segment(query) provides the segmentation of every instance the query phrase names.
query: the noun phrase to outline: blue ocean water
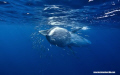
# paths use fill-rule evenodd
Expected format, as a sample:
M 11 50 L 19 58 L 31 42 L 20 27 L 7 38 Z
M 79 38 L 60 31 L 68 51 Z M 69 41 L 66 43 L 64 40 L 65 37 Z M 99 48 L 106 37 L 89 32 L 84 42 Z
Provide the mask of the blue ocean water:
M 93 71 L 116 71 L 115 75 L 120 75 L 120 1 L 118 0 L 58 0 L 5 0 L 0 0 L 0 75 L 93 75 Z M 57 26 L 65 28 L 69 30 L 69 31 L 73 30 L 77 27 L 84 27 L 85 29 L 77 31 L 78 35 L 83 37 L 91 41 L 92 45 L 85 47 L 72 47 L 72 48 L 75 53 L 75 55 L 71 52 L 69 48 L 65 47 L 65 48 L 56 47 L 56 46 L 50 44 L 46 39 L 46 38 L 38 33 L 40 29 L 41 30 L 48 29 L 55 26 Z

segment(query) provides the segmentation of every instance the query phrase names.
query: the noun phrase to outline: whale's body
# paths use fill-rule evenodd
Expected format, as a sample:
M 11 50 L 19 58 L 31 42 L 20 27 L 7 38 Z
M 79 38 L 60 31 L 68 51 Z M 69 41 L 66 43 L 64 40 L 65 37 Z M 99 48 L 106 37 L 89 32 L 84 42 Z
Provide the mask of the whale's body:
M 42 35 L 46 36 L 46 37 L 49 42 L 50 43 L 57 46 L 62 47 L 66 47 L 66 46 L 70 47 L 73 46 L 78 47 L 85 46 L 90 44 L 92 43 L 88 40 L 74 33 L 80 29 L 77 29 L 71 32 L 64 28 L 58 27 L 54 27 L 48 30 L 42 30 L 38 32 L 42 34 Z

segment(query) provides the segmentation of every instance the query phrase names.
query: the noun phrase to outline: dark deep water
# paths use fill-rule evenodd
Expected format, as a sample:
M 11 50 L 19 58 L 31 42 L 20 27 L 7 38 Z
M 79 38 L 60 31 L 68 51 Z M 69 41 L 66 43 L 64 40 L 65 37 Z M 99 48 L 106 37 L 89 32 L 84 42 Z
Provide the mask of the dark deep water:
M 0 0 L 0 75 L 93 75 L 93 71 L 113 71 L 117 72 L 113 75 L 120 75 L 120 1 L 118 0 L 89 0 L 91 1 L 85 0 L 25 0 Z M 59 26 L 67 29 L 70 30 L 74 29 L 76 27 L 86 27 L 89 29 L 78 31 L 78 35 L 82 36 L 87 39 L 88 39 L 92 42 L 91 46 L 78 48 L 79 47 L 72 47 L 75 52 L 75 57 L 73 54 L 67 47 L 63 48 L 57 47 L 53 45 L 50 45 L 46 38 L 38 33 L 39 30 L 48 29 L 55 26 Z M 106 75 L 108 74 L 103 74 Z

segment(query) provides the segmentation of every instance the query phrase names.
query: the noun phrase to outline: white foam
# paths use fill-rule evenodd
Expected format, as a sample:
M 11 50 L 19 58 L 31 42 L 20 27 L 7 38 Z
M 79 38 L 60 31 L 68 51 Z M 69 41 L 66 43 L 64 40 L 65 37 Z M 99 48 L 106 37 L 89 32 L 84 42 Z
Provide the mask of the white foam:
M 106 13 L 104 14 L 109 14 L 120 11 L 120 8 L 119 10 L 114 10 Z

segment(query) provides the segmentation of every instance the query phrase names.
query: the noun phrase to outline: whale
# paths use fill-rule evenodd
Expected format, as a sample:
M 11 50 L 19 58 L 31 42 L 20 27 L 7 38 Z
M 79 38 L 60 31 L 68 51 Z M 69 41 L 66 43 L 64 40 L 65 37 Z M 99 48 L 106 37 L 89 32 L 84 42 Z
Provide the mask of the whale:
M 83 37 L 76 34 L 76 32 L 80 30 L 81 29 L 83 28 L 81 27 L 79 27 L 74 30 L 70 31 L 67 30 L 67 29 L 60 27 L 52 27 L 52 28 L 45 30 L 39 30 L 39 33 L 45 36 L 49 43 L 53 45 L 55 45 L 59 47 L 67 47 L 71 49 L 73 49 L 70 47 L 80 47 L 87 46 L 91 44 L 91 42 L 85 38 L 83 38 Z

